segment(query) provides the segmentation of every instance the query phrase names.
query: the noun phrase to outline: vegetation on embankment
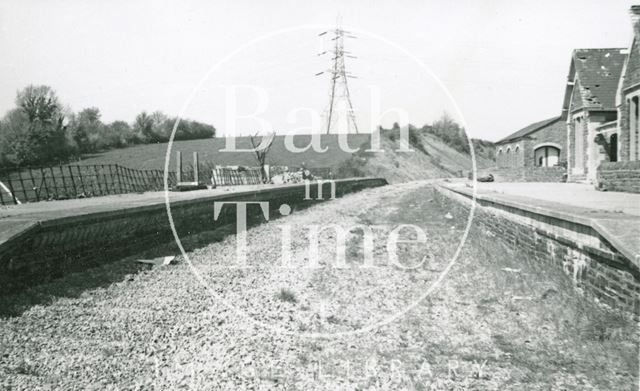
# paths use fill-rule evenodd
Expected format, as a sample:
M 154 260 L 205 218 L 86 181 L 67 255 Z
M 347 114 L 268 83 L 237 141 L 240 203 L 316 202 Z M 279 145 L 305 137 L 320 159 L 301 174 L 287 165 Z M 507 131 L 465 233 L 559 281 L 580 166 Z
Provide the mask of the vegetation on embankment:
M 369 176 L 384 177 L 391 183 L 395 183 L 420 179 L 428 179 L 466 176 L 473 168 L 472 160 L 467 140 L 466 148 L 459 148 L 459 140 L 452 142 L 452 138 L 445 140 L 430 130 L 430 125 L 419 128 L 409 125 L 407 129 L 402 129 L 398 126 L 388 129 L 380 129 L 381 135 L 380 148 L 385 152 L 367 152 L 371 147 L 371 142 L 367 143 L 348 160 L 342 163 L 338 168 L 337 172 L 340 177 L 358 176 Z M 493 160 L 487 158 L 485 153 L 476 153 L 475 159 L 477 168 L 489 167 L 494 165 Z M 400 147 L 400 139 L 402 131 L 407 131 L 411 152 L 397 151 Z M 456 124 L 450 131 L 457 132 L 461 129 Z M 479 143 L 490 143 L 479 140 L 473 140 L 474 144 Z
M 100 110 L 95 107 L 87 107 L 76 114 L 63 104 L 53 89 L 47 86 L 35 86 L 31 85 L 18 92 L 15 101 L 16 107 L 7 112 L 0 120 L 0 169 L 22 167 L 29 165 L 53 165 L 77 159 L 84 155 L 133 145 L 164 142 L 168 141 L 177 117 L 172 118 L 159 111 L 149 114 L 143 111 L 137 116 L 132 124 L 122 121 L 115 121 L 109 124 L 102 122 Z M 175 140 L 189 140 L 215 137 L 216 129 L 210 125 L 182 118 L 175 134 Z M 109 164 L 123 162 L 113 160 Z
M 17 93 L 16 106 L 0 119 L 0 168 L 13 170 L 30 165 L 56 165 L 79 160 L 78 164 L 118 164 L 137 169 L 163 169 L 169 136 L 177 119 L 169 117 L 162 112 L 140 113 L 132 124 L 121 121 L 102 123 L 100 109 L 93 107 L 86 108 L 76 113 L 65 107 L 54 90 L 47 86 L 29 86 Z M 400 147 L 400 126 L 396 124 L 392 129 L 381 129 L 383 141 L 381 147 L 386 151 L 386 155 L 366 153 L 371 141 L 371 134 L 349 134 L 346 148 L 341 147 L 338 134 L 320 135 L 321 145 L 327 152 L 319 152 L 312 149 L 302 152 L 292 152 L 286 145 L 284 135 L 277 136 L 266 159 L 267 164 L 292 167 L 337 168 L 341 174 L 384 176 L 391 181 L 454 176 L 471 169 L 469 145 L 464 129 L 445 113 L 441 118 L 420 128 L 408 125 L 409 141 L 418 153 L 411 154 L 394 151 Z M 201 161 L 221 165 L 256 166 L 254 152 L 224 152 L 228 139 L 214 138 L 216 129 L 212 126 L 193 121 L 181 119 L 175 136 L 174 151 L 198 152 Z M 472 140 L 476 150 L 476 159 L 481 168 L 492 160 L 491 143 L 480 140 Z M 295 135 L 293 144 L 299 148 L 307 147 L 311 141 L 311 135 Z M 236 148 L 250 150 L 252 146 L 248 137 L 237 137 Z M 348 149 L 357 150 L 353 155 Z

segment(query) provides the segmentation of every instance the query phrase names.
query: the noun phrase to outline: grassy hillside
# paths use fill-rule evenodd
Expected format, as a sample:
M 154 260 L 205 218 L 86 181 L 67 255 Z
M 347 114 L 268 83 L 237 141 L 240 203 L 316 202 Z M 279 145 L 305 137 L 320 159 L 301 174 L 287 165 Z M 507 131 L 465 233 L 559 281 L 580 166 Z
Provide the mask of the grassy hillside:
M 340 149 L 338 135 L 321 135 L 321 145 L 328 148 L 325 153 L 317 153 L 312 150 L 302 153 L 294 153 L 287 150 L 284 136 L 276 136 L 267 158 L 267 163 L 273 165 L 284 165 L 298 167 L 304 163 L 307 167 L 335 167 L 351 157 L 350 153 L 345 152 Z M 113 150 L 85 157 L 79 164 L 109 164 L 118 163 L 132 168 L 143 169 L 163 169 L 168 143 L 158 143 Z M 189 164 L 192 152 L 198 152 L 201 162 L 213 162 L 220 165 L 230 165 L 257 166 L 254 152 L 225 152 L 220 150 L 225 148 L 225 138 L 213 138 L 209 139 L 173 142 L 172 157 L 175 158 L 175 151 L 181 151 L 183 155 L 183 161 Z M 353 149 L 357 148 L 369 140 L 369 135 L 361 134 L 347 135 L 348 145 Z M 295 147 L 303 147 L 311 143 L 311 135 L 297 135 L 293 138 Z M 236 149 L 252 149 L 249 137 L 238 137 L 236 141 Z
M 310 149 L 303 153 L 293 153 L 286 149 L 284 136 L 276 136 L 266 162 L 273 165 L 286 165 L 292 167 L 298 167 L 304 164 L 308 167 L 326 167 L 338 170 L 340 176 L 354 176 L 369 175 L 386 177 L 391 183 L 419 179 L 459 176 L 461 171 L 465 176 L 472 168 L 470 156 L 455 149 L 437 136 L 428 132 L 416 130 L 411 139 L 415 152 L 396 152 L 399 147 L 398 132 L 393 130 L 383 130 L 381 138 L 381 148 L 386 152 L 382 153 L 365 152 L 370 146 L 370 135 L 366 134 L 357 135 L 353 134 L 347 136 L 348 145 L 353 149 L 360 148 L 354 155 L 340 149 L 338 135 L 321 135 L 321 145 L 328 150 L 320 154 Z M 257 166 L 254 152 L 225 152 L 225 138 L 214 139 L 182 141 L 174 143 L 171 159 L 175 158 L 175 151 L 182 151 L 184 164 L 189 164 L 192 152 L 198 151 L 201 162 L 212 162 L 221 165 Z M 154 169 L 163 169 L 167 143 L 138 146 L 110 151 L 87 157 L 79 164 L 110 164 L 117 163 L 131 168 Z M 294 146 L 302 147 L 311 143 L 311 136 L 307 135 L 294 136 Z M 236 139 L 237 148 L 250 149 L 251 143 L 249 137 L 241 137 Z M 493 165 L 492 161 L 479 154 L 476 158 L 478 168 L 489 167 Z M 174 164 L 173 159 L 170 164 L 173 170 Z

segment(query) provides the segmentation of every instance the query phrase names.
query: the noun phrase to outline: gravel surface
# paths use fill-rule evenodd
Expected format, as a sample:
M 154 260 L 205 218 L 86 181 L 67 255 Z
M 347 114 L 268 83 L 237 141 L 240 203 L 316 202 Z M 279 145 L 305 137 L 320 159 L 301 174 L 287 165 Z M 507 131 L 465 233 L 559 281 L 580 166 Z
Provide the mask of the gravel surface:
M 188 256 L 202 283 L 181 255 L 175 265 L 149 267 L 128 259 L 64 278 L 3 302 L 4 312 L 13 314 L 0 319 L 0 385 L 10 389 L 358 389 L 526 389 L 625 390 L 637 382 L 637 332 L 626 319 L 589 304 L 559 277 L 527 266 L 515 251 L 498 245 L 489 233 L 474 227 L 458 261 L 438 289 L 423 300 L 419 300 L 446 268 L 465 230 L 466 216 L 456 216 L 434 203 L 428 182 L 416 182 L 365 190 L 249 229 L 247 267 L 237 267 L 235 235 L 205 235 L 196 241 L 218 237 L 219 241 L 191 250 Z M 344 266 L 335 262 L 337 234 L 329 229 L 320 233 L 318 267 L 310 267 L 308 229 L 313 224 L 377 225 L 373 242 L 374 268 L 363 265 L 363 231 L 353 230 L 346 238 Z M 387 252 L 387 235 L 399 224 L 418 224 L 427 234 L 426 244 L 398 244 L 399 261 L 405 268 L 390 264 Z M 291 228 L 291 258 L 287 265 L 281 263 L 283 225 Z M 615 332 L 594 335 L 596 322 L 603 319 Z M 406 310 L 410 310 L 388 324 L 378 325 Z M 155 255 L 167 255 L 168 247 Z

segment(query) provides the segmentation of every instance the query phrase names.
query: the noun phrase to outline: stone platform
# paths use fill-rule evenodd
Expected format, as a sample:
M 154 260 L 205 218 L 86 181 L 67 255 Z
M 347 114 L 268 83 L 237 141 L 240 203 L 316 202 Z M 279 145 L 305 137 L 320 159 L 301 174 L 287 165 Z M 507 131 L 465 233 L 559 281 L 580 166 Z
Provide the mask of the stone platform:
M 640 314 L 640 212 L 638 206 L 640 195 L 623 193 L 597 192 L 589 185 L 552 183 L 478 183 L 473 224 L 480 224 L 498 239 L 510 246 L 528 254 L 527 261 L 536 261 L 560 268 L 570 275 L 578 286 L 586 289 L 608 304 Z M 473 188 L 470 182 L 441 182 L 435 189 L 440 200 L 468 211 L 473 204 Z
M 154 193 L 118 195 L 95 198 L 45 202 L 12 206 L 0 209 L 0 294 L 17 290 L 75 271 L 118 259 L 157 246 L 174 242 L 166 208 L 164 191 Z M 271 216 L 277 216 L 279 206 L 284 203 L 294 207 L 304 207 L 330 199 L 331 183 L 325 182 L 322 186 L 323 199 L 318 199 L 318 183 L 310 182 L 308 199 L 305 184 L 299 184 L 244 186 L 187 192 L 168 193 L 175 228 L 181 237 L 235 222 L 235 208 L 223 208 L 218 219 L 214 221 L 214 202 L 229 201 L 268 201 Z M 386 180 L 378 178 L 335 179 L 336 197 L 366 188 L 387 185 Z M 248 218 L 261 213 L 256 204 L 247 208 Z

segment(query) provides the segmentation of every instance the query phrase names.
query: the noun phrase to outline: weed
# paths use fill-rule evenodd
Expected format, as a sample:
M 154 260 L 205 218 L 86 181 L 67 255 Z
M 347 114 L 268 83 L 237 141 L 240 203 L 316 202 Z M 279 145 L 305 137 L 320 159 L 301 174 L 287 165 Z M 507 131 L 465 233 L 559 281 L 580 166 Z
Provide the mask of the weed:
M 298 301 L 294 292 L 288 289 L 284 288 L 282 288 L 279 292 L 277 296 L 280 300 L 291 303 L 297 303 L 297 300 Z

